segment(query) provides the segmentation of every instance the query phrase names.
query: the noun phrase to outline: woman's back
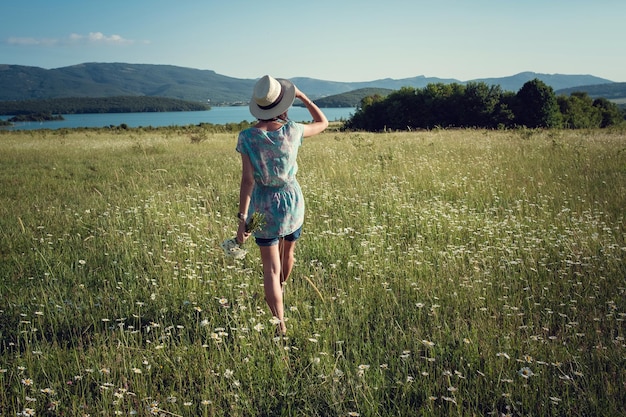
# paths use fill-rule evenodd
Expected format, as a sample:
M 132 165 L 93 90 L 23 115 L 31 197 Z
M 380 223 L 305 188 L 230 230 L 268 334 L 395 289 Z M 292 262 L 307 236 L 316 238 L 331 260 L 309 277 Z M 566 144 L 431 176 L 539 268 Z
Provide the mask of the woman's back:
M 239 135 L 237 147 L 238 152 L 245 154 L 249 157 L 253 167 L 255 183 L 262 186 L 271 187 L 280 187 L 294 181 L 298 170 L 297 157 L 299 147 L 302 143 L 303 133 L 303 125 L 291 121 L 274 131 L 268 131 L 254 127 L 242 131 Z

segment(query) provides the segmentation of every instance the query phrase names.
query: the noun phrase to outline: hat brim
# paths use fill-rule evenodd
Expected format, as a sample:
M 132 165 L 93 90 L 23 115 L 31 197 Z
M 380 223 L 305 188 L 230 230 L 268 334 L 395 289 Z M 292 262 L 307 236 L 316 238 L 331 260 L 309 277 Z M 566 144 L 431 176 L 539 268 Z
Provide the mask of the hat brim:
M 283 91 L 283 97 L 278 104 L 270 109 L 263 109 L 252 99 L 250 100 L 249 109 L 251 114 L 259 120 L 267 120 L 272 119 L 286 112 L 291 106 L 295 100 L 295 85 L 290 81 L 286 79 L 279 79 L 275 79 L 281 84 Z

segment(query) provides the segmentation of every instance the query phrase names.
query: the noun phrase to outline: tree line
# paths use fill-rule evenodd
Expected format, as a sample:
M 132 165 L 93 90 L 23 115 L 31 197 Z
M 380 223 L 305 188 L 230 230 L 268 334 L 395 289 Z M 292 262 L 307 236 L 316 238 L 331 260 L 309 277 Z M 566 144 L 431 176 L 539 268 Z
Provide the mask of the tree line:
M 556 96 L 552 88 L 540 80 L 535 79 L 525 83 L 517 93 L 505 91 L 498 85 L 488 85 L 483 82 L 470 82 L 464 85 L 456 83 L 448 84 L 438 83 L 430 84 L 423 88 L 405 87 L 386 96 L 374 95 L 363 98 L 354 115 L 345 123 L 345 128 L 351 130 L 382 131 L 387 129 L 400 130 L 461 127 L 470 128 L 487 128 L 496 129 L 517 127 L 538 128 L 603 128 L 623 123 L 625 115 L 616 104 L 604 98 L 591 99 L 585 92 Z
M 149 96 L 120 96 L 116 97 L 81 97 L 15 101 L 0 101 L 0 115 L 24 115 L 36 113 L 69 114 L 110 113 L 155 112 L 188 111 L 210 110 L 210 106 L 206 104 L 170 98 Z

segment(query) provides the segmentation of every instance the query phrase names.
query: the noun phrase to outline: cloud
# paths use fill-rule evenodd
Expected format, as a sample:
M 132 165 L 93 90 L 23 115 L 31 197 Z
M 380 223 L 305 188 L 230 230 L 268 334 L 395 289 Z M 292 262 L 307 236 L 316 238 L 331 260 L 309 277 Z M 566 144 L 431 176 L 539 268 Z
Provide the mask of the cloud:
M 86 42 L 100 44 L 122 44 L 120 45 L 131 44 L 135 41 L 126 39 L 119 35 L 115 34 L 108 36 L 100 32 L 91 32 L 87 35 L 71 34 L 69 39 L 74 42 Z
M 17 37 L 10 37 L 6 40 L 6 44 L 18 46 L 46 46 L 69 45 L 83 44 L 118 45 L 128 45 L 136 43 L 136 41 L 128 39 L 116 34 L 106 35 L 101 32 L 91 32 L 87 35 L 72 33 L 66 38 L 57 39 L 51 38 Z M 141 43 L 148 43 L 150 42 L 144 41 Z

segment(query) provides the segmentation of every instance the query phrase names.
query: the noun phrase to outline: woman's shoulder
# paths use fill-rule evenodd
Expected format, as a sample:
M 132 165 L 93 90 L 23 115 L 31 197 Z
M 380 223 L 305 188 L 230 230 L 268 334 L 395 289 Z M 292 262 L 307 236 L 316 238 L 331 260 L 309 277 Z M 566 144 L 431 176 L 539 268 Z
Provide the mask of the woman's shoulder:
M 258 134 L 259 130 L 259 129 L 253 126 L 242 130 L 239 133 L 239 139 L 250 138 Z
M 302 123 L 300 123 L 290 120 L 283 127 L 283 128 L 292 132 L 297 132 L 302 133 L 304 129 L 304 127 Z
M 253 132 L 258 130 L 258 128 L 257 128 L 253 126 L 249 127 L 240 131 L 240 135 L 245 134 L 249 135 L 250 134 Z

